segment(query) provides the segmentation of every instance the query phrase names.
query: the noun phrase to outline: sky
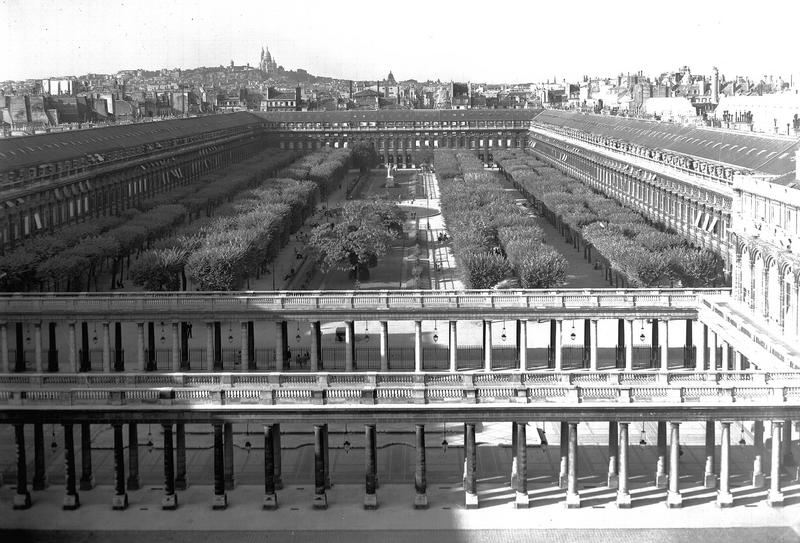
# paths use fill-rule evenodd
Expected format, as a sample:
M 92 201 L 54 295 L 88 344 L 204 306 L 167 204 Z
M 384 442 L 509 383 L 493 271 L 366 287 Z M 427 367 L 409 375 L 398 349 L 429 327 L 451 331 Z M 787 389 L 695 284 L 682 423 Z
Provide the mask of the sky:
M 289 1 L 261 0 L 0 0 L 0 33 L 4 47 L 0 53 L 0 81 L 113 72 L 124 69 L 190 68 L 200 66 L 258 64 L 262 45 L 266 45 L 279 63 L 287 69 L 305 68 L 312 74 L 359 80 L 384 78 L 391 69 L 397 79 L 488 82 L 527 82 L 643 71 L 650 76 L 689 65 L 694 73 L 709 73 L 714 65 L 727 77 L 800 74 L 800 0 L 669 0 L 555 1 L 527 0 L 483 1 L 406 0 L 399 2 L 348 0 L 311 0 Z

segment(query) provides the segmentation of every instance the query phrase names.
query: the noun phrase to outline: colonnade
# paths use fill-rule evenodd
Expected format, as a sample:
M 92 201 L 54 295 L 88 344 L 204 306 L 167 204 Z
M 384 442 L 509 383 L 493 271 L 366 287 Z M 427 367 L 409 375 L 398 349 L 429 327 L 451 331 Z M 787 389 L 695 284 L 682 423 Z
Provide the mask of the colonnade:
M 651 482 L 657 488 L 667 490 L 665 504 L 673 509 L 684 505 L 680 482 L 681 458 L 680 421 L 658 421 L 657 459 Z M 162 422 L 164 483 L 161 504 L 163 509 L 170 510 L 179 507 L 178 491 L 187 489 L 185 423 Z M 74 422 L 64 422 L 63 427 L 65 478 L 64 510 L 71 510 L 80 507 L 79 493 L 93 488 L 90 430 L 89 423 L 81 423 L 81 475 L 78 481 L 74 437 Z M 128 478 L 124 456 L 123 423 L 113 422 L 114 492 L 111 499 L 113 509 L 128 508 L 128 491 L 140 489 L 137 423 L 128 423 Z M 720 421 L 721 432 L 719 462 L 717 467 L 714 435 L 715 421 L 708 420 L 707 427 L 705 470 L 703 481 L 705 488 L 718 490 L 716 502 L 719 507 L 729 507 L 735 504 L 730 481 L 730 441 L 731 421 Z M 610 421 L 609 426 L 607 488 L 616 491 L 616 505 L 621 508 L 632 507 L 629 471 L 630 421 Z M 213 422 L 213 509 L 225 509 L 228 504 L 228 491 L 234 489 L 232 423 Z M 578 486 L 579 424 L 576 420 L 563 420 L 561 424 L 560 457 L 558 486 L 565 491 L 564 505 L 568 508 L 580 508 L 582 497 Z M 781 483 L 781 469 L 784 464 L 795 466 L 791 451 L 791 421 L 771 420 L 771 435 L 769 485 L 766 501 L 769 506 L 782 506 L 784 501 Z M 283 487 L 281 472 L 281 429 L 279 423 L 269 422 L 263 425 L 264 453 L 264 509 L 273 510 L 279 507 L 279 492 Z M 510 469 L 510 482 L 516 508 L 529 508 L 532 504 L 528 492 L 527 421 L 512 421 L 512 459 Z M 315 509 L 327 509 L 327 490 L 331 488 L 328 434 L 328 423 L 313 422 L 314 488 L 312 504 Z M 464 423 L 464 461 L 463 484 L 466 508 L 479 508 L 477 447 L 474 421 Z M 363 506 L 368 510 L 379 507 L 377 475 L 377 424 L 367 422 L 364 426 L 364 453 L 365 480 Z M 413 506 L 418 509 L 428 508 L 425 427 L 424 423 L 415 423 L 414 492 Z M 29 508 L 32 503 L 28 482 L 24 424 L 14 424 L 17 460 L 16 493 L 12 504 L 15 509 Z M 763 421 L 754 421 L 752 487 L 763 488 L 766 482 Z M 36 491 L 45 489 L 42 423 L 34 423 L 34 473 L 32 489 Z M 344 442 L 345 451 L 349 453 L 349 442 Z M 147 444 L 152 452 L 152 440 Z
M 7 373 L 25 371 L 24 346 L 33 342 L 34 372 L 63 371 L 63 344 L 60 350 L 56 338 L 56 328 L 61 322 L 46 322 L 48 344 L 44 344 L 43 321 L 9 323 L 0 320 L 0 371 Z M 155 370 L 155 334 L 153 322 L 136 322 L 136 366 L 125 365 L 122 343 L 122 323 L 104 321 L 94 324 L 93 343 L 102 345 L 102 372 L 130 370 L 143 372 Z M 701 321 L 685 320 L 683 366 L 700 371 L 745 370 L 743 356 Z M 190 360 L 186 322 L 171 321 L 165 325 L 162 321 L 161 344 L 169 344 L 171 362 L 168 371 L 178 372 L 197 367 L 197 362 Z M 89 340 L 89 323 L 70 320 L 66 322 L 67 331 L 66 360 L 68 372 L 92 371 L 88 362 Z M 651 344 L 651 368 L 666 371 L 669 363 L 670 321 L 663 319 L 638 319 L 641 324 L 639 342 L 645 341 L 645 321 Z M 576 345 L 575 327 L 565 330 L 564 319 L 549 319 L 548 367 L 558 372 L 564 369 L 563 349 L 567 344 Z M 515 368 L 521 371 L 531 370 L 534 364 L 529 355 L 529 324 L 538 322 L 524 319 L 503 321 L 503 342 L 506 338 L 505 321 L 513 324 L 510 343 L 516 347 Z M 236 337 L 232 330 L 227 341 L 238 348 L 241 372 L 255 370 L 254 355 L 256 334 L 254 321 L 240 321 L 240 331 Z M 626 371 L 634 370 L 635 319 L 617 319 L 617 367 Z M 205 357 L 208 371 L 222 371 L 222 336 L 219 321 L 205 321 Z M 582 341 L 584 368 L 594 372 L 598 369 L 599 319 L 584 319 Z M 289 336 L 287 320 L 275 321 L 274 366 L 268 369 L 279 372 L 288 369 Z M 323 370 L 322 321 L 313 320 L 308 323 L 310 342 L 307 370 L 313 372 Z M 446 331 L 442 330 L 442 343 L 446 342 L 448 365 L 447 370 L 454 372 L 459 370 L 458 321 L 450 320 Z M 344 371 L 357 371 L 355 320 L 344 321 Z M 390 371 L 390 342 L 389 321 L 379 321 L 379 366 L 371 370 Z M 413 371 L 425 371 L 422 320 L 414 320 L 413 325 Z M 482 320 L 482 370 L 492 371 L 493 320 Z M 16 346 L 14 358 L 10 356 L 10 335 Z M 438 343 L 440 338 L 438 329 L 434 328 L 432 339 Z M 27 326 L 27 339 L 23 339 L 23 326 Z

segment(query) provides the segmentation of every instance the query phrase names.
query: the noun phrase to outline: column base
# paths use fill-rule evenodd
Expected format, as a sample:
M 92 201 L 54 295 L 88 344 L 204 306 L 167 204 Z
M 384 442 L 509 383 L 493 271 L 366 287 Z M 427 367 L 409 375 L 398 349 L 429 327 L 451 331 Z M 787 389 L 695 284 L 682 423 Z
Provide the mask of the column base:
M 667 488 L 668 484 L 668 475 L 665 473 L 657 473 L 655 479 L 655 484 L 656 488 L 661 489 Z
M 568 479 L 566 474 L 562 475 L 559 475 L 559 488 L 562 489 L 566 489 L 567 487 L 567 479 Z
M 528 494 L 521 492 L 517 491 L 515 498 L 514 507 L 517 509 L 526 509 L 530 507 L 530 502 Z
M 365 494 L 363 504 L 364 510 L 374 510 L 378 508 L 377 495 L 375 494 Z
M 75 510 L 79 508 L 80 502 L 78 494 L 72 495 L 67 495 L 63 498 L 62 505 L 62 510 Z
M 721 508 L 733 507 L 733 495 L 729 492 L 723 492 L 719 491 L 717 496 L 716 505 Z
M 667 495 L 666 504 L 668 508 L 678 508 L 682 507 L 682 495 L 678 492 L 668 491 Z
M 715 489 L 717 486 L 717 481 L 716 474 L 712 473 L 704 473 L 704 488 L 709 489 Z
M 756 488 L 762 488 L 766 486 L 766 476 L 762 473 L 754 473 L 752 476 L 752 486 Z
M 276 494 L 272 493 L 273 494 L 265 494 L 262 504 L 262 509 L 267 510 L 274 510 L 278 509 L 278 499 Z
M 607 478 L 607 485 L 609 489 L 617 489 L 619 484 L 619 479 L 618 474 L 609 474 Z
M 81 478 L 79 482 L 79 490 L 85 491 L 92 490 L 95 486 L 95 481 L 93 475 L 88 478 Z
M 186 479 L 181 478 L 183 479 L 176 479 L 175 482 L 175 489 L 178 490 L 183 491 L 187 489 L 188 485 Z
M 177 509 L 178 503 L 177 494 L 169 494 L 162 497 L 161 505 L 163 510 L 173 510 Z
M 114 495 L 112 499 L 112 510 L 125 510 L 129 506 L 127 493 L 121 495 Z
M 220 495 L 214 495 L 212 502 L 212 510 L 225 510 L 228 504 L 227 501 L 227 495 L 224 493 Z
M 768 506 L 773 507 L 782 507 L 784 504 L 784 496 L 782 492 L 770 490 L 768 494 L 766 502 Z
M 631 496 L 629 492 L 618 492 L 616 500 L 616 507 L 620 509 L 628 509 L 632 507 Z
M 428 509 L 428 501 L 427 494 L 422 493 L 416 493 L 414 501 L 414 509 Z
M 326 494 L 315 494 L 313 500 L 313 509 L 326 510 L 328 506 Z
M 568 492 L 566 496 L 565 507 L 569 509 L 575 509 L 581 507 L 581 499 L 579 493 L 570 493 Z
M 31 508 L 31 497 L 29 492 L 25 492 L 24 494 L 15 494 L 13 500 L 13 509 L 19 510 Z
M 134 477 L 129 477 L 127 480 L 127 485 L 126 483 L 127 490 L 132 491 L 139 490 L 141 487 L 140 481 L 138 476 Z
M 465 509 L 479 509 L 479 499 L 476 493 L 465 492 Z

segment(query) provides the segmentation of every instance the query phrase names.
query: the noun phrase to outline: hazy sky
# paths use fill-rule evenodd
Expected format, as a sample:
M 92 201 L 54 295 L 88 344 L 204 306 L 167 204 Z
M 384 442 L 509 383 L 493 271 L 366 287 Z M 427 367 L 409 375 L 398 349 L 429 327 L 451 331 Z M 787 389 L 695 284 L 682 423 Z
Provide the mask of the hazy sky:
M 304 68 L 313 74 L 358 79 L 384 78 L 391 68 L 397 78 L 487 81 L 532 81 L 643 70 L 647 76 L 688 65 L 697 73 L 708 73 L 714 64 L 727 76 L 800 73 L 800 0 L 709 1 L 705 0 L 549 0 L 461 1 L 261 0 L 0 0 L 0 32 L 3 48 L 0 54 L 0 80 L 92 73 L 112 73 L 122 69 L 149 69 L 244 64 L 257 65 L 262 44 L 268 45 L 276 60 L 287 69 Z

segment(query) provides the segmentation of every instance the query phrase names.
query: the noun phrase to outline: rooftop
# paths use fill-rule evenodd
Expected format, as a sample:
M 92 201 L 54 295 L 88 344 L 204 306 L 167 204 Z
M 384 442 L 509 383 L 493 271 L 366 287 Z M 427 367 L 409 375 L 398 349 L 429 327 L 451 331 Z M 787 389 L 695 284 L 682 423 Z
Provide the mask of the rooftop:
M 800 146 L 800 139 L 734 132 L 611 116 L 579 113 L 557 110 L 547 110 L 535 117 L 538 122 L 570 128 L 663 150 L 729 165 L 738 169 L 744 169 L 774 175 L 784 175 L 795 170 L 795 152 Z

